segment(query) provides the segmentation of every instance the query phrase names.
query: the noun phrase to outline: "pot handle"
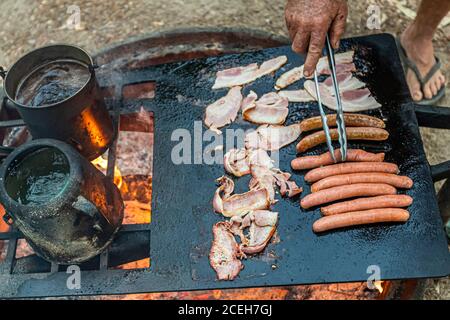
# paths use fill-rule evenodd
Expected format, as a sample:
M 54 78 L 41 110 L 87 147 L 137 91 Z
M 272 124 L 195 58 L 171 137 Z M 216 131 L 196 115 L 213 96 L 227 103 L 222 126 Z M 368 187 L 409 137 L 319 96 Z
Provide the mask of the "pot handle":
M 5 70 L 1 65 L 0 68 L 0 77 L 4 80 L 6 78 L 7 70 Z
M 440 129 L 450 129 L 450 107 L 436 106 L 431 106 L 425 105 L 415 104 L 415 111 L 419 126 L 424 127 Z M 431 172 L 433 181 L 435 182 L 450 178 L 450 160 L 439 164 L 431 165 Z
M 26 125 L 23 119 L 13 119 L 15 120 L 10 120 L 0 121 L 0 129 L 7 128 L 19 127 L 24 126 Z M 0 86 L 0 110 L 4 107 L 7 109 L 13 109 L 15 108 L 13 104 L 4 94 L 4 90 L 2 86 Z M 5 147 L 0 145 L 0 159 L 5 157 L 9 155 L 14 149 L 15 148 Z M 0 75 L 3 79 L 6 73 L 6 72 L 0 65 Z

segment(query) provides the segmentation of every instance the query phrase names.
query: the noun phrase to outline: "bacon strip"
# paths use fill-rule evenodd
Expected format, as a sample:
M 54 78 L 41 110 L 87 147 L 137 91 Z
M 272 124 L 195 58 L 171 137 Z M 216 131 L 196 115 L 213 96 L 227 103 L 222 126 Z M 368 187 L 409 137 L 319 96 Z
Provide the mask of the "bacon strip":
M 353 89 L 346 91 L 342 91 L 341 93 L 343 112 L 358 112 L 368 110 L 376 109 L 382 106 L 374 98 L 368 88 L 359 88 L 357 89 Z M 337 110 L 336 98 L 335 98 L 333 89 L 321 82 L 319 85 L 322 102 L 322 104 L 333 110 Z M 313 81 L 307 80 L 304 84 L 304 88 L 310 94 L 317 100 L 317 96 L 315 90 L 315 85 Z M 355 86 L 355 83 L 351 83 L 352 86 Z
M 256 165 L 252 165 L 251 168 L 252 179 L 250 180 L 249 185 L 250 190 L 257 189 L 266 189 L 268 193 L 271 204 L 275 203 L 275 181 L 273 172 L 269 169 L 263 166 Z
M 240 260 L 246 256 L 241 250 L 235 239 L 233 234 L 230 230 L 231 225 L 227 222 L 217 222 L 213 228 L 213 241 L 209 256 L 210 264 L 215 271 L 217 275 L 218 280 L 232 280 L 236 278 L 244 266 Z
M 303 78 L 303 65 L 294 68 L 281 75 L 276 82 L 275 89 L 278 90 L 285 88 L 297 81 Z M 347 51 L 349 52 L 340 53 L 335 55 L 336 69 L 337 73 L 347 73 L 356 71 L 356 68 L 353 62 L 354 51 Z M 317 69 L 319 74 L 330 74 L 330 71 L 328 65 L 327 57 L 322 57 L 319 61 L 317 65 Z
M 342 53 L 335 54 L 336 70 L 337 74 L 341 73 L 356 72 L 356 67 L 353 62 L 354 52 L 353 50 Z M 328 58 L 325 56 L 320 58 L 317 65 L 317 69 L 319 74 L 330 75 L 331 71 L 329 68 Z
M 240 109 L 243 97 L 241 93 L 241 87 L 234 87 L 229 90 L 228 94 L 210 105 L 206 108 L 205 119 L 204 121 L 207 127 L 208 127 L 212 130 L 216 130 L 227 125 L 235 120 Z
M 253 148 L 255 149 L 260 148 L 269 151 L 275 151 L 294 142 L 300 136 L 301 132 L 299 124 L 294 124 L 289 126 L 269 125 L 264 125 L 260 126 L 257 130 L 250 133 L 245 137 L 245 142 L 246 148 Z
M 315 101 L 315 100 L 308 92 L 308 91 L 301 89 L 297 89 L 299 90 L 284 90 L 279 92 L 279 96 L 286 98 L 290 102 L 308 102 Z
M 339 85 L 340 91 L 341 92 L 343 92 L 351 90 L 355 90 L 366 87 L 366 84 L 355 77 L 350 72 L 346 72 L 344 73 L 337 74 L 337 80 Z M 334 93 L 334 89 L 331 76 L 330 78 L 329 76 L 323 83 L 323 85 L 327 87 L 330 91 Z
M 303 66 L 293 68 L 280 76 L 276 82 L 275 89 L 278 90 L 282 89 L 303 78 L 303 70 L 304 66 L 302 65 Z
M 248 121 L 258 124 L 282 124 L 284 123 L 289 112 L 288 106 L 289 102 L 286 98 L 281 97 L 281 96 L 274 92 L 268 93 L 263 96 L 258 100 L 255 99 L 256 94 L 252 91 L 250 93 L 244 100 L 242 108 L 243 118 Z
M 212 89 L 217 89 L 229 87 L 240 86 L 247 84 L 263 76 L 271 73 L 277 70 L 287 62 L 287 57 L 283 55 L 269 60 L 262 63 L 260 67 L 255 63 L 242 67 L 237 67 L 217 72 L 216 80 L 214 85 L 213 85 Z
M 240 249 L 243 253 L 251 255 L 252 254 L 256 254 L 262 252 L 269 242 L 275 232 L 278 219 L 278 213 L 265 210 L 256 210 L 249 214 L 251 220 L 251 224 L 249 228 L 249 238 L 247 244 L 241 245 Z
M 254 189 L 242 194 L 237 194 L 231 195 L 234 190 L 234 183 L 230 178 L 223 176 L 217 180 L 220 185 L 216 191 L 213 200 L 213 205 L 215 212 L 220 213 L 226 217 L 240 216 L 245 214 L 249 211 L 264 209 L 268 209 L 270 206 L 270 201 L 268 193 L 266 189 Z
M 281 195 L 284 196 L 292 197 L 302 192 L 302 188 L 298 187 L 295 182 L 289 180 L 291 176 L 289 173 L 285 173 L 278 169 L 274 168 L 272 160 L 265 150 L 259 149 L 255 150 L 237 149 L 232 149 L 224 156 L 224 167 L 227 172 L 238 177 L 251 173 L 252 175 L 249 185 L 250 190 L 266 189 L 271 203 L 272 204 L 276 202 L 275 197 L 275 186 L 278 185 Z
M 237 177 L 240 177 L 251 173 L 250 166 L 253 165 L 259 165 L 271 169 L 273 166 L 272 160 L 265 150 L 259 149 L 254 149 L 248 150 L 243 148 L 241 149 L 232 149 L 225 154 L 224 159 L 224 167 L 227 172 Z
M 270 200 L 272 204 L 276 202 L 275 197 L 275 184 L 280 188 L 280 194 L 284 197 L 292 197 L 301 193 L 303 189 L 297 185 L 294 181 L 290 181 L 291 175 L 276 168 L 269 169 L 265 167 L 256 165 L 252 165 L 251 168 L 252 179 L 250 181 L 249 185 L 250 189 L 256 189 L 265 188 L 268 192 Z
M 242 217 L 235 217 L 231 218 L 230 223 L 231 226 L 230 231 L 235 235 L 240 237 L 241 241 L 240 249 L 242 253 L 252 255 L 262 252 L 272 237 L 276 230 L 276 226 L 278 221 L 278 213 L 265 210 L 255 210 Z M 244 235 L 244 230 L 248 228 L 249 229 L 248 236 Z

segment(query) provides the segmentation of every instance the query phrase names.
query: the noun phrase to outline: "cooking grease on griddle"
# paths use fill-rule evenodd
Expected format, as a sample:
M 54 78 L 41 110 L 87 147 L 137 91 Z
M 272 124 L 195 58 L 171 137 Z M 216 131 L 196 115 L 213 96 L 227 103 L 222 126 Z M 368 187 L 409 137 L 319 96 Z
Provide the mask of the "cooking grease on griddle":
M 75 60 L 58 60 L 40 66 L 34 70 L 27 76 L 22 79 L 17 88 L 15 96 L 15 100 L 19 103 L 28 106 L 39 107 L 49 105 L 63 101 L 77 93 L 88 81 L 90 77 L 90 73 L 87 66 Z
M 67 182 L 70 171 L 70 166 L 67 159 L 62 152 L 54 148 L 49 147 L 40 149 L 29 154 L 17 162 L 9 169 L 9 173 L 5 180 L 6 189 L 9 196 L 18 202 L 25 205 L 34 205 L 45 204 L 58 195 L 64 188 Z

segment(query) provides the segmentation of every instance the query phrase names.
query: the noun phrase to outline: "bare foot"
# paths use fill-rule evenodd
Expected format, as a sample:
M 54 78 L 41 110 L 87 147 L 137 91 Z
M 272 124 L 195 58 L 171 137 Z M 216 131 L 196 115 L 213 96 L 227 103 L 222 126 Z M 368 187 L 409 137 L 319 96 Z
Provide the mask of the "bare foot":
M 402 45 L 406 52 L 408 58 L 416 64 L 422 77 L 425 77 L 426 75 L 436 62 L 434 55 L 434 49 L 432 43 L 432 39 L 427 39 L 420 36 L 416 36 L 414 25 L 410 25 L 403 33 L 400 40 Z M 439 69 L 425 85 L 422 92 L 420 84 L 414 72 L 409 68 L 406 75 L 406 78 L 410 91 L 412 97 L 414 101 L 419 101 L 423 99 L 430 99 L 435 96 L 441 87 L 445 86 L 446 78 Z

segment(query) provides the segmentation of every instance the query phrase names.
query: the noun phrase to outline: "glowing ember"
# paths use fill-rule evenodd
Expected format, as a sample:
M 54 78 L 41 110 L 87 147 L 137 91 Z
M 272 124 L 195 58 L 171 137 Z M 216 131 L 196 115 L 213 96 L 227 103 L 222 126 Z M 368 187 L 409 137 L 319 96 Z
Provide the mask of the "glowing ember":
M 102 172 L 106 172 L 108 164 L 108 161 L 101 156 L 99 157 L 91 162 L 91 163 L 97 167 L 97 169 L 101 170 Z M 118 167 L 116 166 L 115 165 L 114 174 L 114 182 L 119 189 L 121 188 L 122 184 L 122 178 L 121 173 Z

